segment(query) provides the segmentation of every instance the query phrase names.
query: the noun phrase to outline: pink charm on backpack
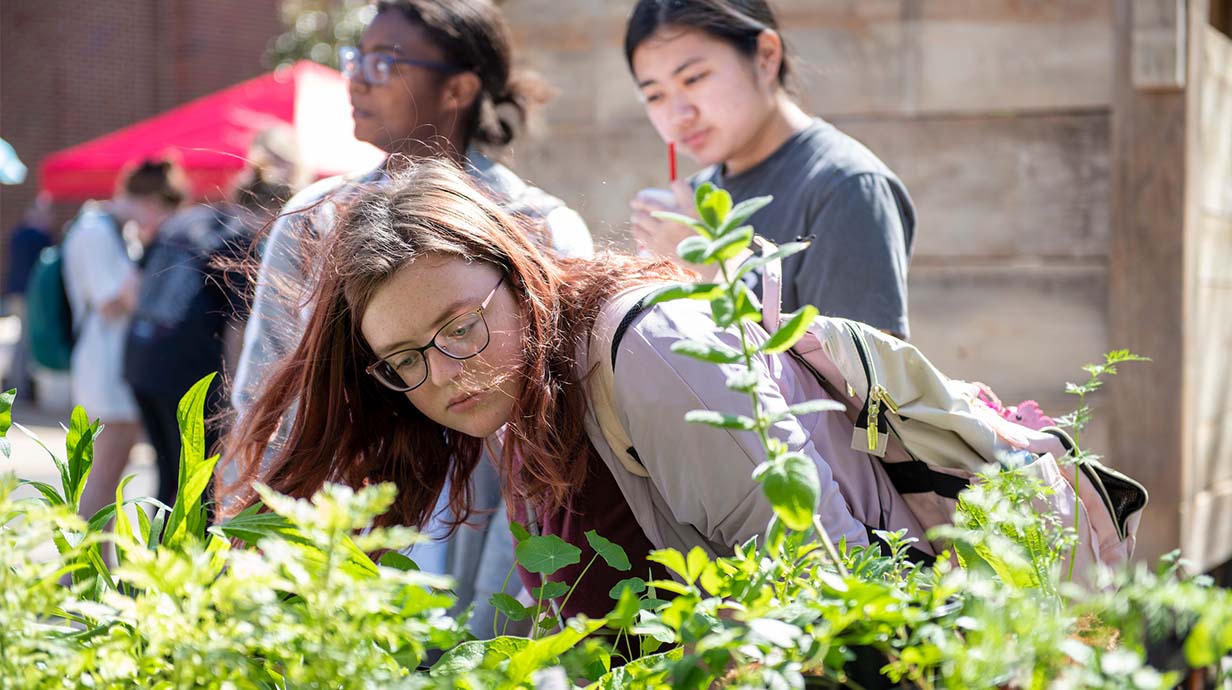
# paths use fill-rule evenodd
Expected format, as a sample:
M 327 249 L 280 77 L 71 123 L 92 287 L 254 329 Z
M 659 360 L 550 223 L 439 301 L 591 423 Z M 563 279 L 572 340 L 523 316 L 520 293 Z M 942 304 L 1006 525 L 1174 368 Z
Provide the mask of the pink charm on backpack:
M 1004 419 L 1024 426 L 1037 431 L 1049 427 L 1056 426 L 1055 421 L 1044 413 L 1036 401 L 1032 400 L 1025 400 L 1017 405 L 1007 408 L 987 385 L 979 382 L 973 383 L 979 391 L 978 399 Z

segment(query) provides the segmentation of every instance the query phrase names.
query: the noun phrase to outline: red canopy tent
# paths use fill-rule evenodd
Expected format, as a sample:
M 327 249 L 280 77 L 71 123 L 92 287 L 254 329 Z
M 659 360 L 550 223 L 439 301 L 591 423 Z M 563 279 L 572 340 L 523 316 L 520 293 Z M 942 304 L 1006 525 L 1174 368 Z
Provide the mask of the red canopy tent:
M 131 161 L 158 155 L 172 155 L 185 169 L 198 197 L 215 199 L 226 193 L 230 179 L 243 168 L 249 145 L 257 134 L 275 125 L 291 124 L 297 140 L 301 165 L 317 177 L 371 168 L 383 158 L 379 149 L 353 139 L 351 110 L 344 80 L 337 71 L 305 60 L 293 65 L 213 93 L 143 121 L 48 156 L 41 165 L 40 187 L 62 201 L 111 197 L 119 171 Z

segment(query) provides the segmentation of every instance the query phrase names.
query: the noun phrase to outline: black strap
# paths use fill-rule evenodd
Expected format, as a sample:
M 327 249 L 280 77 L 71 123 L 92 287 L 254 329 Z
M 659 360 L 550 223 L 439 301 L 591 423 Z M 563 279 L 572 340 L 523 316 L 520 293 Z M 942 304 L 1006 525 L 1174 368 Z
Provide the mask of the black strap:
M 613 372 L 615 371 L 618 349 L 620 343 L 626 332 L 633 322 L 646 308 L 646 298 L 643 297 L 624 315 L 613 334 L 610 353 Z M 639 464 L 643 464 L 635 448 L 631 446 L 625 450 L 629 456 Z
M 898 494 L 927 493 L 931 492 L 950 499 L 957 499 L 959 493 L 970 486 L 970 480 L 937 471 L 920 459 L 904 462 L 890 462 L 882 461 L 882 466 Z
M 613 372 L 615 371 L 618 349 L 620 343 L 631 324 L 646 308 L 646 298 L 645 297 L 640 300 L 623 316 L 614 333 L 612 338 L 610 355 Z
M 869 425 L 870 408 L 873 395 L 872 387 L 873 373 L 869 356 L 866 350 L 866 344 L 854 326 L 849 323 L 846 325 L 856 347 L 866 378 L 869 389 L 866 394 L 864 402 L 856 421 L 857 428 L 867 429 Z M 888 422 L 885 414 L 880 414 L 877 420 L 877 435 L 888 433 Z

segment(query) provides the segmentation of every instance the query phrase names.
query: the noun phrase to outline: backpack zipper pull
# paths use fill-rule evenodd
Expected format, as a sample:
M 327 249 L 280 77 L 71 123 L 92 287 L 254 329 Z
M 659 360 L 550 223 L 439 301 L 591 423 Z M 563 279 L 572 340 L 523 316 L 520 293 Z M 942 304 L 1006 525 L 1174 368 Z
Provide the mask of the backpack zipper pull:
M 878 431 L 879 403 L 875 388 L 874 388 L 869 400 L 868 424 L 867 429 L 868 451 L 875 451 L 878 446 Z
M 897 404 L 883 386 L 879 385 L 875 389 L 878 398 L 887 408 L 891 412 L 897 416 L 899 413 L 899 408 Z

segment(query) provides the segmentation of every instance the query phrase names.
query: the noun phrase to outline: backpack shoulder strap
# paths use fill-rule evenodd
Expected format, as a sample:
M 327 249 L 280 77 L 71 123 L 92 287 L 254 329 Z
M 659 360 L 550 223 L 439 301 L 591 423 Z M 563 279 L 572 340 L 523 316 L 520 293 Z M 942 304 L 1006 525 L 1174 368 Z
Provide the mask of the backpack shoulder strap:
M 762 325 L 768 333 L 774 333 L 781 326 L 781 304 L 782 264 L 780 259 L 775 258 L 766 261 L 762 266 L 762 277 L 761 281 L 762 293 Z M 757 255 L 763 257 L 767 257 L 777 250 L 777 246 L 768 240 L 759 236 L 755 236 L 752 245 Z
M 624 335 L 637 317 L 644 312 L 646 299 L 656 286 L 645 286 L 630 289 L 616 295 L 605 304 L 596 318 L 589 342 L 588 359 L 590 406 L 602 434 L 623 467 L 636 476 L 649 478 L 649 473 L 641 462 L 631 440 L 620 419 L 614 397 L 615 366 L 620 343 Z

